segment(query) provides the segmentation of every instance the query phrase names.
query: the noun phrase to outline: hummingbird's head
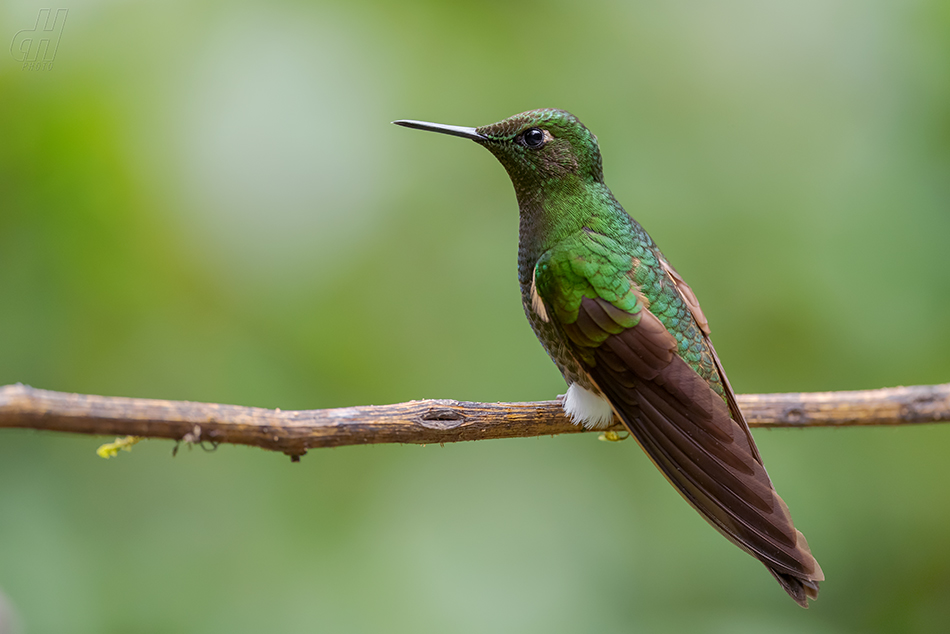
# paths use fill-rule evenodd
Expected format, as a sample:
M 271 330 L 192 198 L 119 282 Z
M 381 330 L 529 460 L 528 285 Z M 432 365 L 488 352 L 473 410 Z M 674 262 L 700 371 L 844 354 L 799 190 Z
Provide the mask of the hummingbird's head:
M 475 130 L 483 138 L 477 141 L 491 151 L 505 167 L 514 182 L 526 185 L 542 185 L 551 180 L 574 176 L 586 180 L 603 181 L 601 157 L 596 137 L 574 116 L 566 111 L 553 109 L 541 109 L 518 114 L 491 125 L 480 127 Z
M 547 185 L 566 180 L 574 180 L 603 182 L 601 157 L 596 137 L 574 116 L 566 111 L 554 109 L 539 109 L 518 114 L 493 124 L 476 128 L 469 128 L 414 121 L 394 121 L 399 125 L 438 132 L 472 139 L 492 152 L 507 170 L 517 190 L 543 188 Z

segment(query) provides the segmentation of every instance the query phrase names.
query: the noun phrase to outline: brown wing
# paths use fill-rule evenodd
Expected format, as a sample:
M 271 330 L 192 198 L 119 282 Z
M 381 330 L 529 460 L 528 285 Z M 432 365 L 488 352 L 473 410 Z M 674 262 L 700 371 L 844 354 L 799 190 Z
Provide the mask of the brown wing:
M 802 535 L 793 526 L 786 506 L 773 487 L 737 406 L 730 416 L 730 408 L 676 352 L 676 341 L 656 316 L 643 307 L 638 325 L 618 330 L 617 308 L 603 299 L 583 298 L 576 322 L 562 326 L 574 345 L 587 348 L 581 356 L 593 361 L 584 365 L 593 381 L 608 399 L 623 422 L 664 475 L 702 516 L 726 537 L 764 563 L 790 595 L 805 608 L 808 598 L 815 598 L 823 576 Z
M 724 388 L 728 405 L 733 418 L 743 427 L 756 458 L 761 462 L 761 458 L 756 447 L 746 420 L 738 405 L 733 391 L 710 338 L 711 331 L 706 318 L 701 308 L 697 297 L 690 287 L 676 270 L 664 258 L 660 258 L 661 267 L 667 272 L 680 296 L 683 300 L 701 331 L 707 348 L 709 350 Z

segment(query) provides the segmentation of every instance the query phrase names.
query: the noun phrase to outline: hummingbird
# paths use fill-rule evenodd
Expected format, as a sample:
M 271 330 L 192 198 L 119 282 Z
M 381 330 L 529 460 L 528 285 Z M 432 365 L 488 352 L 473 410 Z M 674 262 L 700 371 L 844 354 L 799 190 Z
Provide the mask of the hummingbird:
M 695 510 L 730 541 L 763 563 L 784 589 L 803 608 L 817 595 L 824 576 L 802 533 L 794 527 L 787 506 L 776 492 L 712 343 L 708 322 L 692 289 L 677 272 L 641 225 L 624 210 L 604 182 L 599 141 L 574 115 L 559 109 L 539 109 L 518 114 L 493 124 L 475 128 L 408 120 L 393 121 L 397 125 L 471 139 L 488 150 L 503 164 L 513 184 L 520 210 L 518 271 L 523 307 L 532 329 L 568 384 L 561 406 L 573 423 L 592 429 L 609 427 L 618 418 L 661 472 Z

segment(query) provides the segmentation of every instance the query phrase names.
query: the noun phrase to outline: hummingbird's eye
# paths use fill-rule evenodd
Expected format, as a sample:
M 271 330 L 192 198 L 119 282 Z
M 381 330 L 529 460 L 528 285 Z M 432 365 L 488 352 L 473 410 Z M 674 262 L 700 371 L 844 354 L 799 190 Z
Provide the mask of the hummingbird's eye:
M 540 128 L 530 128 L 522 134 L 522 143 L 527 147 L 533 149 L 537 149 L 544 145 L 545 139 L 545 134 Z

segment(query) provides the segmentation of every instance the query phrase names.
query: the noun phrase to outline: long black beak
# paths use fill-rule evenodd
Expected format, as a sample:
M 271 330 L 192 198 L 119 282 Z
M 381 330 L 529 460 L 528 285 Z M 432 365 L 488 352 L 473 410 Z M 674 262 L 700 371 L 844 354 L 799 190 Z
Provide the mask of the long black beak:
M 477 133 L 475 128 L 441 124 L 411 120 L 399 120 L 391 122 L 397 125 L 415 129 L 431 131 L 460 137 L 478 141 L 486 141 L 487 138 Z

